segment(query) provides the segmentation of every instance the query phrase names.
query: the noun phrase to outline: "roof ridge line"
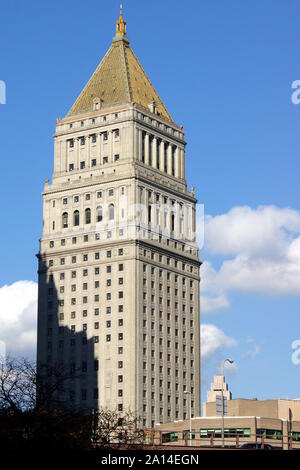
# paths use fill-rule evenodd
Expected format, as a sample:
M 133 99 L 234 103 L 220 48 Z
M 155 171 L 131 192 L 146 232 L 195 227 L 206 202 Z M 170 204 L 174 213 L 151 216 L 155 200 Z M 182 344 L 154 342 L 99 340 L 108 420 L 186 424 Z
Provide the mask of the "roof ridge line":
M 141 69 L 144 75 L 153 89 L 156 93 L 164 110 L 166 113 L 170 121 L 173 122 L 173 120 L 167 109 L 162 100 L 156 89 L 153 85 L 150 79 L 145 71 L 138 58 L 135 54 L 132 48 L 130 48 L 130 50 Z
M 125 44 L 124 46 L 123 40 L 122 43 L 120 45 L 120 50 L 122 51 L 121 56 L 121 61 L 124 68 L 124 72 L 126 83 L 126 89 L 129 100 L 129 102 L 132 102 L 132 91 L 131 87 L 129 74 L 127 57 L 125 49 Z

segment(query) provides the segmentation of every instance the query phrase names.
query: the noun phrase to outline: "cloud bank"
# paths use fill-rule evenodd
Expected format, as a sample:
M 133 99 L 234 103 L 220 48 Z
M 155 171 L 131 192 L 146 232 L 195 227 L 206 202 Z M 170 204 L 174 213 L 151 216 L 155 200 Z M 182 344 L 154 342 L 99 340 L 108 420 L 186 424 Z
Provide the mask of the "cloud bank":
M 289 208 L 279 208 L 275 206 L 261 206 L 256 209 L 252 209 L 247 206 L 233 208 L 227 213 L 213 217 L 208 215 L 205 219 L 205 236 L 204 249 L 205 257 L 221 259 L 221 266 L 217 270 L 209 260 L 203 263 L 201 277 L 202 281 L 201 288 L 203 294 L 202 299 L 202 312 L 205 313 L 229 306 L 228 294 L 231 290 L 274 295 L 300 295 L 300 212 Z
M 37 284 L 32 281 L 26 281 L 22 280 L 10 285 L 5 285 L 0 288 L 0 341 L 5 344 L 6 353 L 10 353 L 15 356 L 23 356 L 35 358 L 36 342 L 37 312 Z

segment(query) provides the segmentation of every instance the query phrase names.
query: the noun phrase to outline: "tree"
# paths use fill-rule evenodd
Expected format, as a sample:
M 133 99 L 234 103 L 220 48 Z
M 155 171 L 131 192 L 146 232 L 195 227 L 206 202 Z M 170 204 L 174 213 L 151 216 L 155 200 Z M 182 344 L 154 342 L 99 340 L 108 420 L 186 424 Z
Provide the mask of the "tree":
M 112 410 L 107 408 L 103 408 L 98 411 L 94 411 L 92 417 L 92 441 L 94 445 L 102 447 L 132 447 L 140 445 L 144 443 L 144 435 L 143 430 L 140 429 L 139 424 L 139 418 L 131 411 L 120 412 L 116 410 Z

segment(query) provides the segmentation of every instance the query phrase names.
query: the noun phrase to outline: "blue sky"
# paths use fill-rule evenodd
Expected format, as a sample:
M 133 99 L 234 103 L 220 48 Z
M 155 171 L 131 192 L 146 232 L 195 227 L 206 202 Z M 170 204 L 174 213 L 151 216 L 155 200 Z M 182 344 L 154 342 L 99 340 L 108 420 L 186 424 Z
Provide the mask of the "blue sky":
M 175 121 L 185 127 L 187 145 L 187 177 L 189 185 L 194 184 L 199 201 L 205 205 L 205 213 L 211 216 L 212 229 L 218 215 L 229 214 L 223 223 L 231 222 L 231 208 L 249 206 L 252 215 L 262 215 L 251 226 L 251 237 L 246 230 L 241 234 L 233 231 L 227 250 L 222 246 L 222 223 L 219 239 L 204 248 L 200 257 L 215 269 L 207 293 L 223 297 L 223 307 L 202 314 L 202 323 L 214 325 L 221 330 L 229 341 L 224 340 L 217 349 L 203 360 L 203 393 L 223 358 L 230 354 L 236 361 L 236 369 L 227 375 L 234 397 L 300 397 L 299 378 L 300 367 L 291 363 L 291 342 L 300 337 L 299 305 L 300 286 L 280 288 L 277 280 L 273 289 L 261 282 L 249 288 L 249 277 L 233 283 L 219 274 L 223 263 L 229 260 L 244 261 L 264 270 L 266 264 L 282 276 L 291 271 L 298 252 L 290 258 L 290 244 L 299 237 L 299 167 L 300 141 L 299 137 L 300 107 L 291 103 L 291 83 L 300 77 L 300 63 L 298 59 L 300 3 L 296 0 L 210 0 L 182 2 L 171 0 L 145 2 L 130 0 L 123 2 L 131 45 Z M 0 287 L 22 280 L 36 281 L 38 241 L 41 234 L 42 212 L 41 192 L 45 178 L 51 177 L 53 160 L 53 136 L 56 118 L 65 115 L 110 45 L 119 9 L 119 1 L 87 0 L 83 3 L 76 0 L 26 1 L 12 0 L 1 5 L 0 56 L 0 79 L 5 81 L 7 88 L 7 105 L 0 105 L 0 151 L 1 159 L 0 192 L 3 227 L 0 236 Z M 272 233 L 265 237 L 260 230 L 261 252 L 249 253 L 246 242 L 242 247 L 235 247 L 236 237 L 245 237 L 251 246 L 256 243 L 256 223 L 268 221 L 268 211 L 259 212 L 258 206 L 274 206 L 273 216 L 280 219 Z M 285 209 L 290 207 L 296 222 L 287 221 Z M 243 225 L 249 214 L 239 211 L 237 216 Z M 281 242 L 279 255 L 273 243 L 276 235 Z M 271 244 L 275 248 L 266 255 L 262 250 Z M 217 295 L 213 284 L 217 277 L 219 283 Z M 300 268 L 295 261 L 295 281 Z M 251 270 L 250 281 L 258 274 Z

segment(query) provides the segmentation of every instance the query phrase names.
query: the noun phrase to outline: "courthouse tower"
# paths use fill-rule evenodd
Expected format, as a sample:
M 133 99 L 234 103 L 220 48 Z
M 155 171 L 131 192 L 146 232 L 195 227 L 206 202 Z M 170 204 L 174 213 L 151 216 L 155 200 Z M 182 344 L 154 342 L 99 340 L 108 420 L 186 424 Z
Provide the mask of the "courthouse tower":
M 66 116 L 57 120 L 54 142 L 54 170 L 51 184 L 46 180 L 43 196 L 43 229 L 39 255 L 38 362 L 50 366 L 62 362 L 72 375 L 62 397 L 66 402 L 90 408 L 107 407 L 123 411 L 131 409 L 141 417 L 143 427 L 184 418 L 189 416 L 189 397 L 185 392 L 191 392 L 192 415 L 200 416 L 200 345 L 199 292 L 200 264 L 195 238 L 195 199 L 193 190 L 188 192 L 185 176 L 185 144 L 183 128 L 175 124 L 133 52 L 126 34 L 126 24 L 121 11 L 112 45 Z

